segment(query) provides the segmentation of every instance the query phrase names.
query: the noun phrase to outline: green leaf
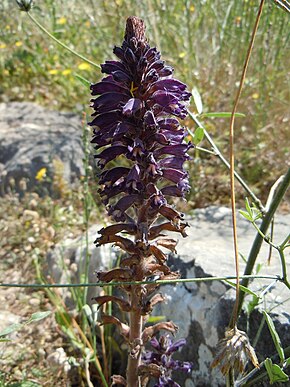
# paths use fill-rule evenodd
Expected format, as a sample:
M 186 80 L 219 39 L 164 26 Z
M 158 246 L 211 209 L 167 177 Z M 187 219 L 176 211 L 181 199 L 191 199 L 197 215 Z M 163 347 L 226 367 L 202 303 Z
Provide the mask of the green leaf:
M 201 118 L 226 118 L 231 117 L 232 113 L 230 112 L 211 112 L 207 113 L 203 113 L 201 116 Z M 245 117 L 245 114 L 241 113 L 235 113 L 234 117 L 235 116 L 237 118 Z
M 204 137 L 204 128 L 200 127 L 198 127 L 194 132 L 193 143 L 196 145 L 202 141 Z
M 33 313 L 27 322 L 27 323 L 40 321 L 41 320 L 49 316 L 52 312 L 50 311 L 42 311 L 44 312 L 39 312 Z
M 166 316 L 150 316 L 148 320 L 148 323 L 156 323 L 161 321 L 165 321 L 166 320 Z
M 240 285 L 239 287 L 242 291 L 255 297 L 258 299 L 261 298 L 258 295 L 247 287 L 246 286 Z M 226 282 L 234 288 L 236 288 L 236 283 L 233 282 L 228 280 L 225 280 L 225 282 Z
M 92 83 L 80 75 L 76 73 L 74 75 L 86 88 L 90 86 L 91 84 Z
M 246 219 L 251 222 L 252 222 L 252 218 L 251 215 L 247 214 L 249 213 L 243 210 L 239 210 L 239 213 Z
M 285 362 L 284 368 L 285 367 L 286 369 L 290 364 L 290 357 L 286 359 Z
M 194 100 L 194 104 L 195 103 L 198 114 L 201 114 L 203 110 L 202 100 L 200 95 L 197 89 L 197 88 L 194 87 L 192 90 L 192 95 Z
M 14 324 L 13 324 L 9 326 L 0 332 L 0 337 L 2 337 L 17 331 L 23 327 L 23 324 L 16 323 Z
M 248 198 L 247 199 L 246 197 L 245 202 L 246 209 L 249 215 L 251 215 L 252 218 L 252 211 Z
M 265 366 L 266 369 L 270 380 L 270 384 L 272 384 L 276 382 L 285 382 L 289 380 L 289 378 L 287 374 L 281 369 L 281 367 L 276 364 L 273 364 L 271 359 L 267 358 L 264 362 Z
M 266 319 L 267 324 L 269 329 L 275 346 L 281 361 L 281 363 L 283 363 L 285 359 L 284 351 L 281 344 L 280 338 L 276 330 L 273 322 L 269 314 L 265 311 L 263 311 L 263 313 Z

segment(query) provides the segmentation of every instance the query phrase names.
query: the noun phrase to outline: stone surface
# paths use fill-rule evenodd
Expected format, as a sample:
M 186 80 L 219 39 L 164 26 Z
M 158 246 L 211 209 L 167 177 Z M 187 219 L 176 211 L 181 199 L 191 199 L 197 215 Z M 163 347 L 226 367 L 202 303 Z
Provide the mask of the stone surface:
M 45 274 L 49 280 L 51 277 L 55 283 L 77 283 L 84 282 L 83 278 L 87 266 L 88 278 L 88 282 L 94 283 L 98 280 L 95 274 L 95 270 L 108 270 L 116 261 L 117 253 L 113 248 L 108 245 L 101 246 L 100 248 L 95 248 L 93 243 L 97 236 L 97 230 L 102 226 L 92 226 L 88 233 L 88 246 L 85 235 L 75 239 L 68 239 L 59 244 L 47 254 L 47 258 L 45 270 Z M 75 309 L 75 302 L 73 298 L 71 290 L 66 288 L 61 288 L 60 291 L 68 308 Z M 102 288 L 88 287 L 87 303 L 92 304 L 92 298 L 98 296 Z
M 79 177 L 83 173 L 83 169 L 82 128 L 80 116 L 70 113 L 62 113 L 48 110 L 33 103 L 10 102 L 12 103 L 0 103 L 0 186 L 2 195 L 10 188 L 19 192 L 32 189 L 38 183 L 35 178 L 38 171 L 42 168 L 46 168 L 48 177 L 52 179 L 54 172 L 53 162 L 61 161 L 62 174 L 66 182 L 71 183 L 75 177 Z M 46 185 L 49 187 L 49 178 Z
M 169 302 L 159 304 L 153 313 L 159 315 L 172 316 L 179 327 L 178 337 L 186 337 L 188 344 L 182 351 L 180 359 L 193 361 L 194 367 L 191 378 L 195 386 L 203 387 L 212 386 L 224 386 L 224 380 L 219 370 L 210 368 L 218 340 L 224 337 L 224 333 L 230 319 L 234 301 L 235 292 L 226 285 L 218 281 L 213 281 L 164 286 L 161 291 L 167 298 Z M 187 219 L 190 225 L 187 238 L 181 240 L 177 247 L 178 255 L 170 258 L 169 262 L 175 270 L 180 270 L 182 278 L 235 275 L 231 222 L 231 211 L 225 208 L 212 207 L 195 211 L 192 218 Z M 271 289 L 261 300 L 260 306 L 251 314 L 248 322 L 245 314 L 241 317 L 238 328 L 248 332 L 251 342 L 254 340 L 262 319 L 262 309 L 266 308 L 270 312 L 284 347 L 289 346 L 290 340 L 290 311 L 289 290 L 284 285 L 267 280 L 256 280 L 251 283 L 250 288 L 260 295 L 265 288 L 272 283 Z M 238 226 L 239 249 L 240 253 L 247 257 L 256 234 L 252 225 L 238 214 L 237 222 Z M 270 267 L 267 263 L 269 250 L 268 245 L 264 244 L 257 261 L 261 266 L 260 274 L 267 274 L 272 275 L 281 274 L 281 267 L 277 252 L 273 250 Z M 264 326 L 256 346 L 255 346 L 259 360 L 274 354 L 275 350 L 268 328 Z M 276 215 L 274 242 L 278 243 L 282 242 L 289 232 L 290 219 L 289 215 Z M 289 273 L 290 269 L 289 249 L 286 257 Z M 252 297 L 247 295 L 245 306 L 251 301 Z M 180 380 L 181 386 L 186 383 L 185 378 Z M 245 265 L 241 260 L 241 274 Z
M 167 302 L 158 305 L 154 310 L 154 315 L 165 316 L 168 320 L 172 319 L 180 328 L 176 338 L 183 337 L 187 338 L 187 346 L 183 348 L 179 355 L 180 359 L 193 362 L 193 370 L 191 375 L 184 376 L 180 372 L 176 379 L 182 386 L 215 387 L 224 386 L 224 379 L 218 370 L 210 368 L 218 340 L 224 337 L 225 328 L 229 322 L 233 306 L 235 292 L 226 284 L 219 281 L 203 282 L 161 286 L 161 292 L 167 297 Z M 222 207 L 209 207 L 205 209 L 196 210 L 187 220 L 190 225 L 187 238 L 182 238 L 177 246 L 178 255 L 171 255 L 167 263 L 175 270 L 179 270 L 182 278 L 235 275 L 231 223 L 231 213 L 229 209 Z M 265 307 L 271 314 L 282 341 L 283 346 L 288 346 L 290 342 L 290 310 L 289 291 L 283 284 L 272 283 L 272 287 L 264 296 L 259 307 L 252 312 L 248 322 L 245 314 L 241 317 L 238 328 L 248 332 L 251 342 L 254 340 L 262 319 L 262 314 L 261 310 Z M 66 277 L 69 268 L 74 281 L 78 280 L 83 269 L 85 260 L 85 250 L 84 237 L 74 241 L 68 241 L 58 247 L 48 256 L 48 264 L 55 281 L 68 281 Z M 97 230 L 102 227 L 94 226 L 89 233 L 89 247 L 92 254 L 89 266 L 89 280 L 95 282 L 94 271 L 107 268 L 115 264 L 118 252 L 107 246 L 97 249 L 92 246 L 93 241 L 96 237 Z M 238 215 L 238 232 L 240 253 L 247 257 L 256 234 L 252 225 Z M 267 266 L 268 248 L 265 243 L 257 261 L 261 266 L 260 274 L 281 274 L 280 262 L 275 251 L 272 253 L 271 266 Z M 260 361 L 276 352 L 267 326 L 264 326 L 256 346 L 257 354 Z M 276 215 L 274 241 L 278 244 L 289 234 L 290 215 Z M 256 280 L 251 283 L 250 288 L 260 295 L 271 282 L 267 280 Z M 97 293 L 98 289 L 90 288 L 88 302 Z M 289 271 L 290 272 L 289 250 L 286 257 Z M 60 266 L 60 262 L 66 262 L 65 270 Z M 251 296 L 247 296 L 246 305 L 251 301 Z M 245 266 L 241 261 L 241 273 Z M 259 384 L 264 387 L 269 384 Z

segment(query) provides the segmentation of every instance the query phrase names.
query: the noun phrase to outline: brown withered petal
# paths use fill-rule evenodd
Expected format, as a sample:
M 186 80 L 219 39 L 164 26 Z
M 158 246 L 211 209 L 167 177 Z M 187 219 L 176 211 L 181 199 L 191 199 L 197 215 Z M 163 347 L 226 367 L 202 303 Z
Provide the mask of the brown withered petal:
M 104 282 L 109 282 L 113 280 L 116 281 L 128 281 L 132 279 L 132 273 L 130 269 L 126 268 L 116 268 L 106 272 L 97 272 L 97 276 L 99 281 Z
M 123 258 L 121 262 L 120 261 L 120 266 L 123 267 L 132 267 L 133 265 L 137 265 L 139 262 L 140 261 L 138 255 L 131 255 L 131 256 Z
M 154 256 L 160 264 L 163 264 L 167 259 L 166 255 L 158 248 L 156 247 L 157 246 L 151 245 L 149 249 L 150 253 L 154 255 Z
M 122 246 L 126 251 L 130 251 L 134 250 L 135 244 L 129 239 L 116 235 L 106 235 L 106 234 L 102 236 L 95 241 L 96 245 L 96 246 L 100 246 L 104 244 L 110 243 L 114 243 L 118 246 Z
M 128 341 L 130 329 L 128 325 L 123 323 L 117 318 L 113 316 L 107 315 L 103 314 L 105 315 L 102 315 L 102 320 L 101 324 L 104 325 L 109 324 L 113 324 L 117 326 L 119 330 L 121 335 Z
M 220 341 L 217 348 L 217 353 L 211 365 L 212 369 L 213 368 L 218 366 L 223 374 L 225 375 L 229 373 L 230 369 L 233 369 L 238 372 L 242 373 L 244 370 L 247 363 L 249 359 L 255 367 L 259 369 L 259 363 L 254 350 L 249 341 L 249 339 L 246 333 L 237 329 L 237 326 L 232 329 L 228 329 L 225 333 L 225 338 Z
M 138 367 L 138 375 L 141 376 L 149 375 L 155 378 L 159 378 L 163 373 L 163 371 L 162 367 L 156 364 L 150 363 L 152 364 L 143 364 Z
M 187 223 L 181 223 L 177 226 L 171 223 L 172 222 L 167 222 L 159 225 L 150 227 L 149 232 L 149 239 L 154 239 L 159 236 L 164 236 L 161 234 L 159 234 L 163 231 L 168 231 L 179 232 L 184 237 L 188 236 L 187 235 L 184 229 L 190 225 Z
M 98 231 L 99 234 L 104 235 L 114 235 L 120 232 L 124 231 L 129 234 L 134 234 L 136 231 L 136 226 L 135 224 L 123 223 L 118 223 L 120 224 L 116 224 L 105 227 Z
M 170 269 L 167 265 L 163 264 L 162 265 L 154 263 L 152 263 L 146 265 L 146 270 L 145 274 L 146 276 L 150 276 L 157 273 L 162 273 L 167 274 L 171 273 Z
M 111 380 L 111 386 L 117 385 L 119 384 L 123 386 L 127 386 L 127 382 L 126 382 L 125 378 L 120 375 L 112 375 Z
M 162 302 L 166 299 L 159 293 L 155 295 L 151 298 L 152 299 L 146 302 L 146 303 L 142 308 L 141 314 L 144 316 L 150 314 L 151 314 L 152 311 L 154 306 L 159 302 Z
M 170 332 L 173 334 L 175 334 L 178 330 L 178 326 L 177 326 L 171 321 L 167 322 L 161 322 L 149 327 L 146 327 L 143 332 L 142 335 L 142 341 L 145 343 L 162 330 L 165 330 Z
M 113 302 L 117 304 L 122 309 L 120 310 L 128 312 L 131 310 L 131 306 L 130 303 L 125 300 L 115 296 L 111 296 L 107 295 L 108 296 L 101 296 L 92 298 L 99 304 L 99 308 L 104 304 L 109 302 Z
M 156 242 L 157 246 L 161 246 L 165 248 L 170 250 L 171 252 L 176 253 L 176 249 L 175 248 L 178 242 L 177 240 L 171 238 L 167 238 L 165 239 L 160 239 L 157 241 Z
M 169 274 L 163 275 L 160 276 L 160 280 L 175 280 L 180 278 L 180 273 L 178 272 L 170 272 Z

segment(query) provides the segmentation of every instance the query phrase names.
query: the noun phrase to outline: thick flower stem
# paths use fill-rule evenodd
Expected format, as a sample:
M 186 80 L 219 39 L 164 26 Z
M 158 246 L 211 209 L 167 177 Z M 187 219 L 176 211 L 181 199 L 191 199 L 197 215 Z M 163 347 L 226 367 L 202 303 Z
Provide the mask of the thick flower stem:
M 130 328 L 129 342 L 130 344 L 130 353 L 128 357 L 127 374 L 127 387 L 139 387 L 138 367 L 139 367 L 141 359 L 141 339 L 143 323 L 143 318 L 141 314 L 140 307 L 140 296 L 140 286 L 132 286 L 131 294 L 130 297 L 133 308 L 130 314 L 130 322 L 129 320 Z

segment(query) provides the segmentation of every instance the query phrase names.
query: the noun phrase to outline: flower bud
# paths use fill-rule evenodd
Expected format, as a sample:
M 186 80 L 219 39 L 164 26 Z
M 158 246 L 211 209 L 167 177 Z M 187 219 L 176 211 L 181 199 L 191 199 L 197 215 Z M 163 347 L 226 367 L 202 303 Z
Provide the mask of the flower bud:
M 25 12 L 29 12 L 31 8 L 32 8 L 34 4 L 33 5 L 33 0 L 16 0 L 17 5 L 18 5 L 20 10 Z

